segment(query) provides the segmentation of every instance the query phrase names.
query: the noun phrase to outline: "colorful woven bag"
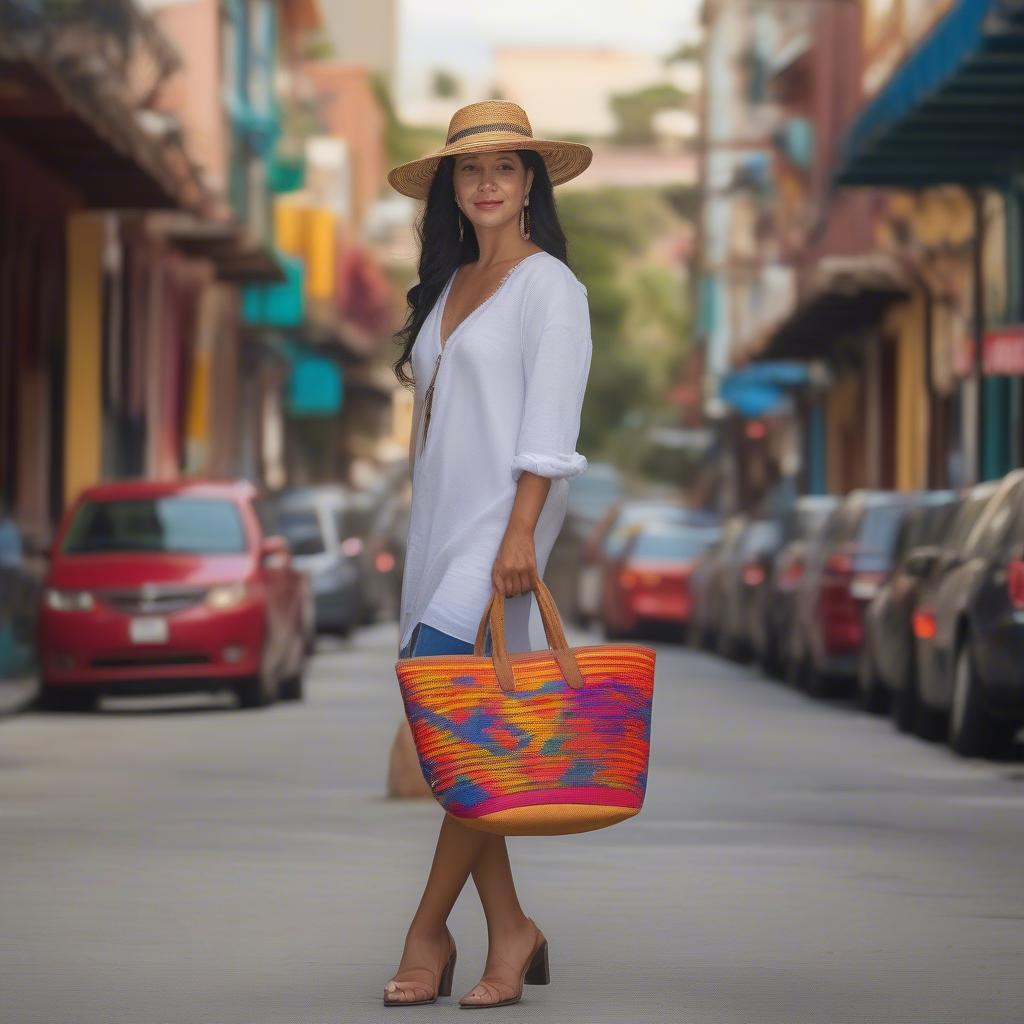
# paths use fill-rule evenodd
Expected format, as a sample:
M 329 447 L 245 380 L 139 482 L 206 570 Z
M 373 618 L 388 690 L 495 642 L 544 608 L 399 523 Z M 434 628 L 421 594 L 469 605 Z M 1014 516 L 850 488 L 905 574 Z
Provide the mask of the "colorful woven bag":
M 473 653 L 400 658 L 395 667 L 424 778 L 445 811 L 469 827 L 504 835 L 569 834 L 609 826 L 637 814 L 644 800 L 648 767 L 655 650 L 630 643 L 568 647 L 555 601 L 539 577 L 534 588 L 549 649 L 509 654 L 504 631 L 504 596 L 495 590 L 481 620 Z M 483 655 L 487 625 L 492 639 L 492 656 Z

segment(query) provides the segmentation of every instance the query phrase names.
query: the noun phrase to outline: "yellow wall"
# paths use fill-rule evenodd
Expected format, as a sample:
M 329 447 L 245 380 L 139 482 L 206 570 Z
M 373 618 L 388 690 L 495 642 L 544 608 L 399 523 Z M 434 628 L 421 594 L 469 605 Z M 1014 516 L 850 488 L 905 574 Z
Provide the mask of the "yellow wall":
M 864 412 L 860 377 L 852 373 L 847 373 L 837 378 L 828 393 L 825 410 L 827 486 L 830 493 L 842 495 L 855 488 L 864 486 Z
M 912 490 L 925 487 L 927 479 L 927 459 L 928 413 L 924 371 L 925 363 L 925 315 L 924 298 L 916 292 L 909 301 L 894 307 L 887 320 L 887 332 L 897 345 L 896 368 L 896 487 L 901 490 Z
M 331 210 L 305 205 L 291 197 L 281 197 L 275 204 L 275 231 L 277 247 L 288 254 L 303 259 L 306 268 L 305 291 L 311 299 L 329 300 L 335 292 L 337 219 Z
M 102 426 L 101 385 L 102 351 L 102 306 L 101 265 L 103 222 L 97 215 L 76 212 L 68 219 L 66 406 L 64 470 L 64 499 L 69 504 L 82 488 L 98 482 L 101 476 Z

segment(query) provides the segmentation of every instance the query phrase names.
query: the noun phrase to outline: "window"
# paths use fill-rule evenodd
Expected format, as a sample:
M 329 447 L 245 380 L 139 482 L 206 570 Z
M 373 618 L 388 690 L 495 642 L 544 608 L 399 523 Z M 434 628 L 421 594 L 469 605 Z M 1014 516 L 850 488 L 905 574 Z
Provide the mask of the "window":
M 901 505 L 882 505 L 867 508 L 862 519 L 858 535 L 858 545 L 869 552 L 887 555 L 891 554 L 898 530 L 906 514 L 906 507 Z
M 645 532 L 638 535 L 630 553 L 632 558 L 657 558 L 669 560 L 689 561 L 706 549 L 711 539 L 710 535 L 687 531 L 666 533 Z
M 63 544 L 63 552 L 70 554 L 125 552 L 212 554 L 239 554 L 247 552 L 248 546 L 239 509 L 233 501 L 219 499 L 168 496 L 159 498 L 88 501 L 79 508 Z
M 310 508 L 280 510 L 277 517 L 277 531 L 287 539 L 294 555 L 304 556 L 321 554 L 326 550 L 321 526 L 315 509 Z

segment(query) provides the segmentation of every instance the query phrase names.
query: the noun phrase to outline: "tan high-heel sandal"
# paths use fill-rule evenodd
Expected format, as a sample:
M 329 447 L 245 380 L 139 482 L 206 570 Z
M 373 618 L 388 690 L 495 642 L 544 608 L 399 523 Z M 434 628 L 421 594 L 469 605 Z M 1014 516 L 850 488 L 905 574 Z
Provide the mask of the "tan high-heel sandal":
M 521 1000 L 524 985 L 546 985 L 550 983 L 550 977 L 547 939 L 531 919 L 537 932 L 532 951 L 526 959 L 520 980 L 518 992 L 514 996 L 491 1002 L 466 1001 L 465 995 L 459 1003 L 460 1008 L 487 1008 L 514 1004 Z M 498 985 L 504 986 L 504 982 L 488 982 L 485 975 L 473 988 L 482 987 L 498 995 Z
M 411 980 L 404 980 L 393 977 L 385 987 L 386 992 L 383 998 L 384 1005 L 391 1006 L 405 1006 L 429 1004 L 435 1003 L 440 996 L 450 996 L 452 988 L 454 971 L 457 955 L 455 943 L 450 933 L 448 935 L 451 945 L 451 951 L 438 979 L 435 971 L 436 984 L 434 994 L 430 998 L 414 1000 L 410 999 L 388 999 L 388 986 L 394 985 L 393 994 L 406 990 L 397 986 L 409 986 L 421 988 L 427 987 L 425 983 Z M 413 968 L 427 970 L 430 968 Z

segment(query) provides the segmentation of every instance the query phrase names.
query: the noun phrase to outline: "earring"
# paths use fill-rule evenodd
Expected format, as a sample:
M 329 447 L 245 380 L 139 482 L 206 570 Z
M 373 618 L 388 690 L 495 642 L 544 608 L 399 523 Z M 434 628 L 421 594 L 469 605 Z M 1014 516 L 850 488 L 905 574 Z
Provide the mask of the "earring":
M 458 223 L 458 236 L 460 243 L 464 241 L 464 230 L 463 221 L 462 217 L 461 212 L 457 213 Z
M 520 232 L 521 236 L 524 240 L 530 238 L 530 224 L 528 207 L 529 205 L 529 194 L 527 194 L 524 204 L 521 210 L 520 221 Z

